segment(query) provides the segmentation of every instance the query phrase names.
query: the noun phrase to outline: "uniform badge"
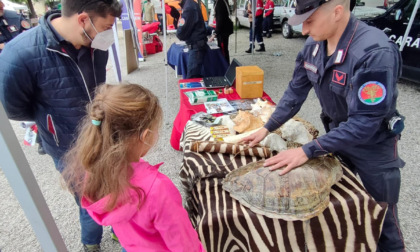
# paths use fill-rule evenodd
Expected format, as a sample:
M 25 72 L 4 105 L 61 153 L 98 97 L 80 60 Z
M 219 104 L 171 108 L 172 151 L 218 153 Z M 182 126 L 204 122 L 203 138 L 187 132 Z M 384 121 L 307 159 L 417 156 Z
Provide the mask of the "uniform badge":
M 336 59 L 335 59 L 334 63 L 336 64 L 341 63 L 343 56 L 343 51 L 341 48 L 337 53 Z
M 304 68 L 313 72 L 313 73 L 317 73 L 317 67 L 314 65 L 305 61 L 304 64 Z
M 29 29 L 31 27 L 28 21 L 24 20 L 21 21 L 21 26 L 25 29 Z
M 9 33 L 10 32 L 14 32 L 18 31 L 17 27 L 15 25 L 12 25 L 8 26 Z
M 317 54 L 319 50 L 319 46 L 320 48 L 319 44 L 317 44 L 314 49 L 312 53 L 312 55 L 314 58 Z
M 333 70 L 333 73 L 332 82 L 339 84 L 344 86 L 346 82 L 346 73 L 336 70 Z
M 180 20 L 179 18 L 178 25 L 179 26 L 183 26 L 185 23 L 185 19 L 181 18 Z
M 359 99 L 363 104 L 370 105 L 376 105 L 380 103 L 385 99 L 386 95 L 386 90 L 385 86 L 381 83 L 376 81 L 369 81 L 365 83 L 359 88 L 358 95 Z

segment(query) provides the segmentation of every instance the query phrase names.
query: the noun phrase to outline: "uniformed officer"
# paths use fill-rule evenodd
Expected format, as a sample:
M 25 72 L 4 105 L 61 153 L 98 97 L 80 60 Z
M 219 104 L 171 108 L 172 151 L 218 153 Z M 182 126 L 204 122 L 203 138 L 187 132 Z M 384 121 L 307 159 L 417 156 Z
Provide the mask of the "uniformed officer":
M 284 174 L 306 162 L 308 159 L 329 153 L 334 153 L 353 171 L 359 175 L 366 189 L 376 201 L 389 203 L 378 245 L 378 251 L 403 251 L 405 247 L 399 224 L 397 210 L 401 179 L 400 170 L 405 164 L 398 155 L 397 143 L 403 128 L 403 118 L 396 109 L 397 91 L 397 81 L 401 73 L 402 65 L 401 55 L 397 47 L 383 32 L 356 19 L 350 11 L 350 0 L 297 0 L 296 15 L 289 19 L 289 25 L 297 25 L 303 22 L 302 33 L 309 36 L 302 50 L 297 57 L 293 78 L 271 117 L 262 129 L 243 140 L 252 146 L 259 142 L 270 132 L 278 128 L 299 111 L 309 92 L 313 87 L 323 109 L 321 117 L 327 133 L 299 148 L 286 150 L 265 161 L 264 165 L 272 170 L 282 168 L 280 175 Z
M 252 0 L 249 0 L 248 3 L 247 12 L 248 10 L 248 16 L 250 24 L 250 30 L 249 37 L 250 45 L 249 49 L 244 52 L 248 53 L 252 53 L 252 51 L 254 47 L 254 41 L 256 40 L 260 47 L 255 51 L 260 52 L 264 52 L 265 50 L 265 46 L 264 44 L 262 35 L 263 31 L 263 11 L 264 9 L 263 4 L 263 0 L 256 0 L 255 17 L 255 23 L 254 30 L 255 34 L 253 34 L 252 25 L 253 20 L 252 7 Z
M 264 6 L 264 12 L 263 31 L 263 36 L 265 36 L 268 38 L 270 38 L 273 30 L 272 31 L 273 22 L 274 6 L 274 2 L 271 0 L 267 0 Z
M 13 39 L 15 37 L 22 32 L 30 28 L 30 24 L 22 15 L 18 15 L 15 11 L 4 10 L 4 3 L 0 0 L 0 54 L 3 49 L 6 43 Z
M 202 77 L 201 72 L 205 54 L 206 54 L 210 47 L 207 44 L 207 33 L 204 21 L 201 10 L 197 2 L 193 0 L 182 0 L 180 4 L 182 8 L 182 15 L 179 21 L 176 35 L 180 40 L 185 41 L 189 48 L 188 61 L 187 68 L 187 78 L 198 78 Z

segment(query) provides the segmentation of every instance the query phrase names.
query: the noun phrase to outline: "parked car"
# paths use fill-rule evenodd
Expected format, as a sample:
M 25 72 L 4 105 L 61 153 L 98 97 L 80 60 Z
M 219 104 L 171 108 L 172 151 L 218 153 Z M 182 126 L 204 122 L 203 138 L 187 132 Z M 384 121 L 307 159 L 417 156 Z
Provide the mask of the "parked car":
M 282 0 L 283 4 L 278 8 L 279 21 L 281 25 L 281 29 L 283 37 L 286 38 L 290 38 L 295 34 L 301 34 L 302 30 L 302 24 L 296 26 L 292 26 L 288 24 L 288 19 L 295 14 L 295 12 L 296 0 Z
M 296 0 L 283 0 L 283 5 L 279 6 L 278 10 L 279 20 L 280 24 L 281 22 L 282 33 L 285 38 L 291 38 L 295 34 L 302 34 L 302 25 L 292 26 L 288 25 L 288 19 L 294 15 L 295 13 Z M 365 18 L 374 17 L 384 13 L 386 11 L 383 9 L 372 7 L 360 6 L 356 6 L 353 11 L 353 14 L 358 18 Z
M 248 15 L 247 8 L 248 0 L 237 0 L 236 18 L 238 25 L 250 28 L 250 24 L 248 19 Z M 275 7 L 274 6 L 273 21 L 273 25 L 276 27 L 280 27 L 281 25 L 279 13 L 279 7 L 281 7 L 282 1 L 283 0 L 273 0 Z
M 420 83 L 420 8 L 414 9 L 416 2 L 420 0 L 401 0 L 399 1 L 394 1 L 394 5 L 381 15 L 371 18 L 362 18 L 361 20 L 384 31 L 392 41 L 394 41 L 400 48 L 403 61 L 402 78 Z M 406 41 L 403 43 L 404 34 L 409 27 L 408 27 L 413 11 L 414 13 L 414 20 L 412 20 L 412 26 L 410 27 Z M 401 49 L 401 44 L 405 44 L 404 45 Z

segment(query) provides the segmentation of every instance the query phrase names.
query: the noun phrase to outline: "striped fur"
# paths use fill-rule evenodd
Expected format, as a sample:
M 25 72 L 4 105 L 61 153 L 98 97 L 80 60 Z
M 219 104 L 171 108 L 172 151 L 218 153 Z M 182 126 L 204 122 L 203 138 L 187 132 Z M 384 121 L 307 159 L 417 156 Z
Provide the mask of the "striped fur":
M 218 141 L 193 141 L 190 147 L 190 151 L 195 152 L 203 152 L 218 153 L 238 155 L 251 156 L 263 158 L 268 158 L 272 156 L 271 150 L 267 147 L 259 146 L 250 147 L 245 144 L 240 144 L 226 143 Z
M 246 156 L 236 156 L 218 153 L 196 153 L 189 150 L 191 141 L 209 140 L 211 138 L 199 125 L 189 122 L 185 128 L 181 144 L 184 149 L 184 160 L 180 175 L 186 194 L 186 208 L 203 244 L 207 251 L 339 251 L 375 251 L 386 209 L 386 204 L 375 202 L 367 193 L 359 181 L 347 168 L 343 167 L 344 176 L 340 182 L 333 186 L 328 207 L 322 214 L 307 221 L 287 221 L 268 218 L 254 213 L 229 196 L 222 188 L 221 180 L 232 170 L 261 158 Z

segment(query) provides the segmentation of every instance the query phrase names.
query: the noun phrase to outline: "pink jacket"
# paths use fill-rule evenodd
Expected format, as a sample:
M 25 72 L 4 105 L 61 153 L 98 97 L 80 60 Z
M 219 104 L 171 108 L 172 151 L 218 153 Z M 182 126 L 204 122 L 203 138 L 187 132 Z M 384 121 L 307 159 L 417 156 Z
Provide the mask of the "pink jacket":
M 137 163 L 132 163 L 134 170 L 134 175 L 130 181 L 134 185 L 142 188 L 146 195 L 145 200 L 139 210 L 138 205 L 139 200 L 136 192 L 130 189 L 131 202 L 116 208 L 110 212 L 106 212 L 104 208 L 109 199 L 109 195 L 94 203 L 89 201 L 83 197 L 81 203 L 96 222 L 101 225 L 111 225 L 119 239 L 120 243 L 128 252 L 133 251 L 140 251 L 144 252 L 151 251 L 205 251 L 198 237 L 197 233 L 192 226 L 185 209 L 183 208 L 181 195 L 170 179 L 166 176 L 158 171 L 160 164 L 153 166 L 142 160 Z

